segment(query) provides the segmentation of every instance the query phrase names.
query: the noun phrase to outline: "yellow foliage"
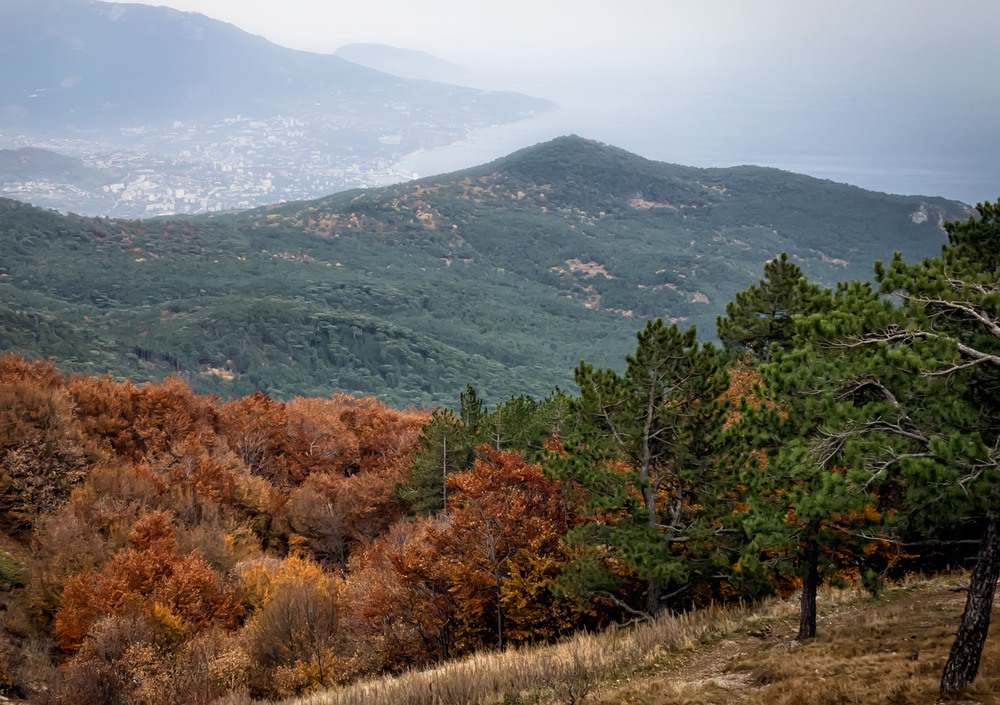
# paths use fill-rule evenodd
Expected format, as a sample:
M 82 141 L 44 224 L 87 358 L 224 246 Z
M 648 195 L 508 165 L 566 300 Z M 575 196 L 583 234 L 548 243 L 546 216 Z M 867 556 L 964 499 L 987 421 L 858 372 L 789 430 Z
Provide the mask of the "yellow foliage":
M 263 562 L 258 561 L 253 563 L 240 572 L 240 578 L 246 600 L 253 609 L 258 609 L 270 599 L 272 590 L 272 573 Z
M 174 613 L 170 606 L 159 602 L 154 602 L 151 610 L 153 619 L 156 625 L 156 630 L 165 640 L 169 645 L 174 646 L 182 643 L 188 639 L 191 633 L 190 627 L 183 618 Z
M 297 662 L 292 670 L 296 675 L 296 681 L 300 682 L 304 681 L 308 684 L 302 689 L 303 694 L 333 685 L 335 681 L 334 674 L 340 670 L 337 665 L 336 653 L 332 647 L 328 646 L 321 649 L 321 653 L 314 659 L 304 659 Z
M 261 549 L 260 541 L 254 532 L 243 526 L 239 526 L 233 532 L 225 534 L 223 538 L 226 549 L 234 558 L 237 561 L 245 560 L 259 554 Z
M 330 579 L 319 564 L 307 557 L 301 556 L 291 556 L 279 562 L 257 561 L 244 568 L 239 574 L 247 600 L 254 609 L 264 606 L 278 593 L 286 588 L 310 586 L 326 595 L 330 592 Z

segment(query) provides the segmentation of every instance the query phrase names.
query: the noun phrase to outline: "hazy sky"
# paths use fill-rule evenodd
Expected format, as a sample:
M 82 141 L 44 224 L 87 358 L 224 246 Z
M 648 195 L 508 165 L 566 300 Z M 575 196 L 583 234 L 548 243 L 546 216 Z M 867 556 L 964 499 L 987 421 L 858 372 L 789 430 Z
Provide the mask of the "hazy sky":
M 502 0 L 151 0 L 145 3 L 198 12 L 292 48 L 328 53 L 347 43 L 372 42 L 425 51 L 475 70 L 484 87 L 510 88 L 549 98 L 567 109 L 536 129 L 540 140 L 547 130 L 569 131 L 622 146 L 652 158 L 701 166 L 762 163 L 895 192 L 920 192 L 972 200 L 1000 198 L 1000 45 L 994 37 L 1000 22 L 999 0 Z M 510 138 L 514 147 L 537 136 L 533 133 Z

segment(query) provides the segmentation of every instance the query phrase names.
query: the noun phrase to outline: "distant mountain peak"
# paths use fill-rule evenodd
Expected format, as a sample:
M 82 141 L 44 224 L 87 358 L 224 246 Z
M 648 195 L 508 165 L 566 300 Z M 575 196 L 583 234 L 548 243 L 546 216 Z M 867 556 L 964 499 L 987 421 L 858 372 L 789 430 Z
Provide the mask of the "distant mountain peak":
M 75 0 L 3 0 L 0 4 L 0 60 L 7 69 L 0 83 L 0 128 L 108 129 L 160 122 L 215 120 L 238 114 L 262 116 L 325 112 L 336 113 L 347 99 L 371 109 L 373 120 L 384 120 L 386 101 L 405 106 L 416 121 L 435 122 L 439 113 L 482 112 L 483 91 L 421 85 L 353 61 L 341 56 L 292 50 L 203 15 L 144 5 Z M 523 96 L 490 94 L 487 102 L 492 114 L 482 119 L 488 124 L 516 119 L 526 112 L 547 109 L 547 102 Z M 384 56 L 395 56 L 403 64 L 448 67 L 448 62 L 421 53 L 387 47 L 377 50 Z
M 468 85 L 474 82 L 472 73 L 467 68 L 423 51 L 402 48 L 376 43 L 353 43 L 337 48 L 334 55 L 356 64 L 386 73 L 406 78 Z
M 392 166 L 407 154 L 453 144 L 474 130 L 525 119 L 554 108 L 551 102 L 529 96 L 400 77 L 408 73 L 382 64 L 379 71 L 336 55 L 293 50 L 204 15 L 148 5 L 80 0 L 0 0 L 0 126 L 4 146 L 53 146 L 52 140 L 73 139 L 63 150 L 106 174 L 77 178 L 79 169 L 44 169 L 52 160 L 38 161 L 32 177 L 0 182 L 0 193 L 63 211 L 132 217 L 227 210 L 307 198 L 409 176 Z M 384 56 L 391 54 L 410 67 L 427 66 L 420 78 L 447 79 L 441 71 L 458 67 L 420 52 L 375 47 Z

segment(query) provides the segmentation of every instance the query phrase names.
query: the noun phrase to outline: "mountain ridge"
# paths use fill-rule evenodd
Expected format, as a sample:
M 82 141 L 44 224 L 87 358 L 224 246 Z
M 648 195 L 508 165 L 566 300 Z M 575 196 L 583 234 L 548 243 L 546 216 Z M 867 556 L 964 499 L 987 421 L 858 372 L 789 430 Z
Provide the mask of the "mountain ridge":
M 9 66 L 23 67 L 0 80 L 0 114 L 8 125 L 52 126 L 61 114 L 72 116 L 67 126 L 80 130 L 93 130 L 103 123 L 124 126 L 138 122 L 167 123 L 178 120 L 205 120 L 243 113 L 267 115 L 304 109 L 336 110 L 342 101 L 394 91 L 393 100 L 414 100 L 414 107 L 454 97 L 470 110 L 476 110 L 474 98 L 489 97 L 499 109 L 504 99 L 498 94 L 454 87 L 432 87 L 371 69 L 335 56 L 288 49 L 204 15 L 151 6 L 75 0 L 10 0 L 0 12 L 6 30 L 0 30 L 0 58 Z M 543 110 L 547 102 L 523 97 L 520 104 Z
M 332 53 L 344 59 L 363 66 L 394 75 L 413 79 L 426 80 L 462 85 L 472 85 L 473 74 L 464 67 L 426 52 L 373 43 L 351 43 L 338 48 Z
M 491 404 L 522 393 L 543 397 L 555 386 L 572 387 L 572 370 L 582 357 L 602 367 L 620 364 L 645 318 L 662 317 L 685 327 L 695 323 L 703 340 L 713 338 L 714 320 L 734 294 L 760 279 L 764 262 L 786 250 L 818 284 L 872 277 L 872 263 L 900 250 L 910 259 L 936 255 L 946 239 L 938 221 L 968 218 L 966 205 L 937 198 L 890 196 L 776 170 L 748 167 L 708 170 L 652 162 L 613 147 L 571 136 L 543 143 L 482 166 L 428 179 L 237 212 L 129 222 L 62 215 L 0 200 L 0 244 L 8 254 L 0 275 L 2 346 L 36 357 L 54 356 L 68 369 L 154 380 L 181 371 L 199 393 L 242 396 L 258 389 L 279 397 L 347 392 L 378 396 L 396 405 L 453 404 L 468 382 Z
M 594 235 L 598 232 L 622 234 L 636 224 L 642 229 L 689 236 L 694 260 L 711 257 L 716 266 L 729 267 L 719 256 L 731 247 L 756 252 L 754 269 L 740 271 L 738 279 L 755 282 L 765 261 L 783 251 L 793 236 L 803 246 L 795 257 L 807 274 L 828 285 L 835 283 L 830 266 L 870 279 L 874 252 L 869 243 L 838 239 L 838 228 L 875 233 L 913 226 L 914 241 L 898 237 L 893 245 L 918 257 L 935 256 L 944 239 L 943 220 L 972 214 L 966 205 L 940 198 L 895 196 L 766 167 L 697 168 L 658 162 L 573 135 L 532 146 L 478 167 L 379 189 L 337 194 L 309 202 L 302 211 L 297 204 L 278 205 L 244 215 L 254 221 L 262 213 L 270 221 L 283 217 L 302 223 L 305 231 L 342 236 L 361 230 L 385 239 L 391 231 L 403 236 L 418 221 L 426 242 L 443 247 L 443 260 L 469 261 L 478 256 L 500 254 L 491 231 L 499 230 L 525 244 L 492 264 L 512 271 L 545 277 L 574 260 L 594 263 L 598 275 L 583 273 L 592 286 L 626 276 L 615 268 L 631 266 Z M 564 233 L 580 229 L 583 242 L 593 241 L 593 251 L 576 252 L 582 238 L 572 238 L 566 245 L 525 235 L 523 223 L 506 223 L 491 216 L 497 209 L 550 223 L 560 221 Z M 683 275 L 671 278 L 661 267 L 645 268 L 639 287 L 666 289 L 699 300 L 705 295 L 689 287 Z M 856 214 L 825 203 L 819 219 L 799 199 L 809 190 L 829 200 L 853 199 Z M 529 245 L 543 253 L 545 267 L 524 268 Z M 609 310 L 657 316 L 652 310 L 636 310 L 620 301 Z M 657 243 L 647 234 L 633 245 L 656 253 Z M 891 257 L 893 249 L 879 251 L 880 259 Z M 714 319 L 701 317 L 703 332 Z M 666 314 L 681 322 L 690 315 Z M 718 313 L 718 290 L 711 295 Z M 661 311 L 670 302 L 660 301 Z M 488 222 L 480 228 L 485 213 Z

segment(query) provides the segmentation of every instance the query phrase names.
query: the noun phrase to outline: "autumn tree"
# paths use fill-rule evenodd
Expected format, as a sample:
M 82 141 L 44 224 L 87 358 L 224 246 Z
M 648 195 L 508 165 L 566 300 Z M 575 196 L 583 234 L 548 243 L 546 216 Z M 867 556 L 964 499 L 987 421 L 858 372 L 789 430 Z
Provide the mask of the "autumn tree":
M 568 519 L 559 483 L 544 476 L 538 465 L 526 463 L 520 453 L 513 451 L 498 451 L 482 445 L 473 470 L 450 477 L 449 485 L 452 489 L 447 526 L 435 538 L 448 570 L 453 592 L 458 596 L 462 605 L 461 619 L 464 638 L 472 638 L 491 621 L 494 643 L 500 649 L 508 642 L 550 638 L 565 626 L 569 602 L 561 603 L 548 588 L 563 565 L 559 541 L 568 529 Z
M 313 473 L 330 473 L 349 474 L 360 470 L 360 449 L 355 428 L 350 428 L 344 421 L 345 405 L 339 400 L 296 397 L 285 404 L 285 433 L 291 481 L 301 483 Z
M 79 375 L 68 380 L 67 389 L 75 405 L 82 430 L 87 437 L 94 439 L 120 457 L 137 462 L 143 455 L 132 429 L 132 422 L 136 415 L 135 403 L 138 390 L 131 382 L 119 382 L 108 376 L 100 378 Z
M 29 361 L 20 354 L 12 352 L 8 352 L 0 356 L 0 381 L 10 384 L 22 382 L 30 382 L 35 386 L 42 389 L 63 389 L 66 385 L 66 381 L 62 374 L 58 371 L 52 361 Z
M 346 565 L 347 555 L 352 548 L 385 532 L 389 525 L 403 513 L 395 488 L 407 477 L 409 457 L 418 440 L 419 429 L 426 417 L 420 413 L 395 411 L 372 399 L 360 399 L 339 395 L 329 400 L 294 400 L 289 403 L 290 449 L 294 477 L 304 476 L 302 484 L 290 492 L 287 509 L 293 529 L 308 540 L 316 557 Z
M 256 561 L 245 567 L 241 575 L 251 612 L 247 628 L 252 644 L 251 652 L 265 668 L 258 679 L 257 689 L 263 694 L 283 697 L 319 686 L 332 684 L 337 674 L 335 670 L 339 615 L 336 586 L 333 578 L 316 563 L 306 558 L 293 556 L 279 562 Z
M 538 465 L 526 463 L 519 452 L 494 450 L 484 444 L 472 469 L 452 475 L 448 480 L 449 496 L 446 510 L 433 517 L 397 523 L 385 536 L 366 545 L 353 557 L 345 588 L 367 637 L 362 641 L 374 668 L 445 659 L 480 648 L 549 639 L 572 629 L 578 615 L 576 602 L 556 596 L 550 587 L 565 562 L 560 540 L 572 518 L 568 513 L 559 483 L 544 476 Z
M 0 526 L 9 531 L 28 532 L 42 515 L 52 512 L 67 499 L 71 490 L 84 476 L 96 456 L 88 446 L 75 417 L 72 400 L 63 389 L 41 386 L 32 380 L 8 381 L 0 377 L 0 498 L 5 510 L 0 517 Z
M 456 631 L 464 606 L 451 581 L 439 548 L 439 536 L 446 530 L 447 518 L 440 517 L 398 522 L 391 527 L 385 536 L 370 542 L 353 555 L 345 584 L 345 604 L 351 604 L 354 623 L 359 627 L 358 650 L 364 671 L 376 671 L 445 660 L 456 654 Z
M 142 386 L 135 397 L 135 416 L 132 420 L 132 429 L 141 457 L 149 459 L 161 454 L 173 453 L 177 445 L 182 446 L 190 438 L 210 447 L 215 438 L 218 425 L 218 414 L 212 398 L 196 395 L 184 381 L 174 375 L 158 383 L 149 383 Z
M 228 401 L 220 408 L 220 420 L 222 431 L 229 447 L 243 463 L 251 475 L 262 478 L 278 487 L 288 486 L 289 481 L 286 436 L 286 412 L 284 404 L 258 392 L 241 399 Z
M 234 594 L 222 588 L 217 574 L 198 555 L 182 555 L 178 553 L 169 517 L 161 512 L 154 512 L 135 525 L 128 537 L 129 545 L 96 572 L 80 574 L 66 584 L 55 622 L 55 629 L 61 649 L 70 652 L 76 651 L 86 638 L 97 619 L 103 615 L 139 612 L 151 618 L 165 639 L 181 641 L 213 624 L 231 628 L 239 618 L 240 608 Z

